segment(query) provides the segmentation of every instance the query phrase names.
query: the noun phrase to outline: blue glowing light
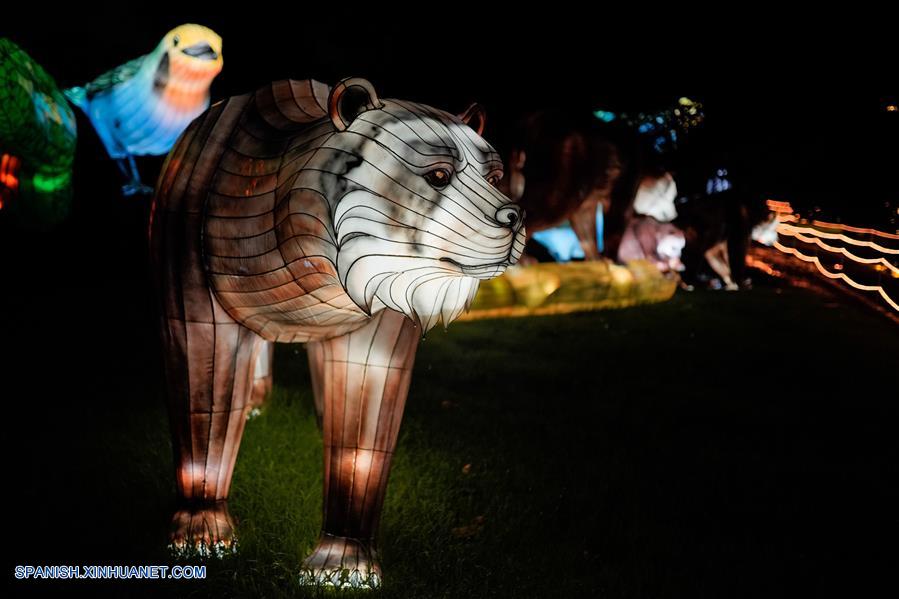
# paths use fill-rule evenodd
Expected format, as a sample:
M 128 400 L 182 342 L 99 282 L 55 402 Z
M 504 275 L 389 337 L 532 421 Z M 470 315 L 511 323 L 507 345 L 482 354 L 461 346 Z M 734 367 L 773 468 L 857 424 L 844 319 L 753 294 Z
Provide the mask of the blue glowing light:
M 706 191 L 708 195 L 712 195 L 726 191 L 732 188 L 732 184 L 727 177 L 728 173 L 727 169 L 717 169 L 715 175 L 707 180 L 706 187 Z
M 532 235 L 533 239 L 545 247 L 556 262 L 568 262 L 572 260 L 583 260 L 585 256 L 578 239 L 570 224 L 567 222 L 560 226 L 536 232 Z
M 556 262 L 569 262 L 573 260 L 583 260 L 585 255 L 579 239 L 568 221 L 556 227 L 542 230 L 534 233 L 532 238 L 546 248 Z M 604 219 L 602 209 L 598 207 L 596 214 L 597 247 L 601 253 L 604 249 L 603 233 L 604 225 Z
M 607 123 L 611 122 L 617 118 L 617 114 L 607 111 L 601 110 L 597 110 L 593 113 L 596 118 L 602 121 Z
M 656 152 L 662 153 L 667 145 L 668 139 L 664 136 L 658 136 L 653 143 L 653 147 Z

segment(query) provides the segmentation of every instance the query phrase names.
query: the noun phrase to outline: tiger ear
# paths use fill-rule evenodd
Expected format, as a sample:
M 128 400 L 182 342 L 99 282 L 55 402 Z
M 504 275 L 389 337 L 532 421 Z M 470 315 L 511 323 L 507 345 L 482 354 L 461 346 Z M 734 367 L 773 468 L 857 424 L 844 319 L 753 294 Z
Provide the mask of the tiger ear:
M 361 78 L 345 78 L 336 84 L 329 94 L 329 115 L 334 126 L 340 131 L 346 130 L 357 116 L 363 112 L 383 107 L 372 84 L 368 80 Z
M 479 136 L 482 135 L 486 124 L 486 113 L 483 107 L 477 103 L 472 103 L 459 117 L 463 122 L 474 130 Z

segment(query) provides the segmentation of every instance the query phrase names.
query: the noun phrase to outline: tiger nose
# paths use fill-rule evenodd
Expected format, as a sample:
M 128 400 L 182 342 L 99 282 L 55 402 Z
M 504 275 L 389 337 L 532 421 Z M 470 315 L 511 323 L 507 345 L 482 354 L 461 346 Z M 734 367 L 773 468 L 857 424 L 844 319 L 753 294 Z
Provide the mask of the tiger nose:
M 495 220 L 501 225 L 516 229 L 520 224 L 523 218 L 522 211 L 518 205 L 512 204 L 507 204 L 500 207 L 495 214 Z

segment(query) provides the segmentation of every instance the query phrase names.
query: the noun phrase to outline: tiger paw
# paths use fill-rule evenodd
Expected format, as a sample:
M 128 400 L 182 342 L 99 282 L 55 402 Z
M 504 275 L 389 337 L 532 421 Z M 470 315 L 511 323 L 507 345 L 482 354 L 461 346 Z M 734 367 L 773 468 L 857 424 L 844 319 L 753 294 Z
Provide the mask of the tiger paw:
M 226 502 L 222 501 L 214 503 L 180 509 L 173 515 L 168 549 L 174 558 L 223 558 L 237 553 L 237 541 L 234 522 L 228 510 Z
M 304 560 L 299 576 L 301 584 L 313 586 L 328 586 L 342 588 L 371 589 L 381 587 L 381 570 L 377 553 L 370 542 L 350 538 L 324 534 L 311 555 Z

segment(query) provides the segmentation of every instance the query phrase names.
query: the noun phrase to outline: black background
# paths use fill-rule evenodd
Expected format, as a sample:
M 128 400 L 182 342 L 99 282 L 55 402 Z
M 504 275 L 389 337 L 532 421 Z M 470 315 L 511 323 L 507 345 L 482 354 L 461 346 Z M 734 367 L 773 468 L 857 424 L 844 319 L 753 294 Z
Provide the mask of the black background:
M 330 84 L 345 76 L 366 76 L 383 96 L 409 99 L 460 112 L 474 99 L 485 105 L 488 115 L 487 139 L 502 148 L 520 117 L 529 111 L 550 106 L 573 110 L 660 110 L 685 95 L 705 103 L 707 121 L 684 148 L 689 159 L 729 152 L 764 194 L 808 207 L 822 206 L 829 214 L 855 224 L 885 223 L 888 201 L 895 216 L 899 113 L 885 113 L 884 104 L 897 101 L 895 18 L 886 8 L 866 14 L 807 12 L 787 15 L 791 7 L 754 4 L 748 9 L 680 4 L 663 14 L 644 4 L 625 12 L 619 5 L 542 3 L 536 7 L 435 3 L 426 5 L 272 2 L 255 0 L 221 13 L 223 5 L 172 15 L 166 2 L 144 7 L 125 3 L 69 6 L 65 15 L 50 5 L 35 6 L 31 15 L 14 14 L 5 6 L 0 33 L 13 39 L 65 87 L 82 84 L 107 70 L 152 50 L 170 28 L 189 21 L 211 26 L 224 38 L 224 69 L 211 89 L 214 100 L 251 90 L 276 78 L 315 78 Z M 136 380 L 158 380 L 160 368 L 154 305 L 146 268 L 146 225 L 150 198 L 121 198 L 119 174 L 79 111 L 74 207 L 71 218 L 51 233 L 16 230 L 11 222 L 0 223 L 0 310 L 6 359 L 2 361 L 7 416 L 3 437 L 16 502 L 8 539 L 17 559 L 67 553 L 58 533 L 93 499 L 93 490 L 80 487 L 81 445 L 104 441 L 83 438 L 102 428 L 70 425 L 122 410 L 115 390 Z M 840 547 L 840 558 L 821 562 L 819 552 L 785 564 L 783 570 L 813 569 L 826 586 L 831 570 L 861 585 L 869 581 L 841 556 L 877 554 L 872 568 L 889 575 L 885 562 L 895 555 L 895 518 L 888 517 L 896 479 L 889 453 L 868 452 L 866 443 L 889 448 L 887 433 L 868 434 L 864 428 L 827 437 L 858 400 L 848 386 L 829 400 L 826 424 L 796 432 L 807 404 L 787 404 L 795 413 L 780 426 L 802 451 L 859 446 L 855 455 L 876 457 L 860 475 L 876 482 L 858 488 L 826 473 L 799 472 L 797 497 L 815 496 L 816 503 L 789 505 L 773 515 L 761 509 L 745 526 L 781 530 Z M 768 545 L 759 544 L 752 555 L 739 555 L 763 582 L 777 577 L 763 570 Z M 145 182 L 152 183 L 162 158 L 141 160 Z M 891 412 L 872 412 L 872 422 L 887 429 Z M 862 491 L 869 488 L 888 490 L 872 499 Z M 876 349 L 859 345 L 859 360 Z M 754 444 L 756 432 L 747 427 L 742 433 Z M 795 514 L 805 514 L 795 527 L 787 521 Z
M 487 138 L 501 149 L 521 114 L 540 108 L 560 107 L 573 111 L 604 109 L 635 112 L 661 110 L 685 95 L 705 103 L 706 123 L 687 143 L 681 162 L 723 155 L 765 195 L 788 200 L 806 209 L 820 205 L 828 216 L 860 224 L 890 225 L 899 201 L 893 180 L 899 164 L 899 113 L 885 113 L 885 105 L 896 100 L 898 81 L 891 19 L 884 9 L 851 13 L 841 10 L 794 11 L 778 5 L 700 7 L 685 3 L 662 12 L 648 5 L 626 8 L 614 3 L 590 5 L 553 2 L 531 6 L 466 3 L 282 3 L 257 1 L 233 5 L 226 14 L 218 4 L 174 15 L 166 4 L 100 3 L 63 14 L 53 11 L 3 21 L 0 31 L 21 45 L 64 86 L 81 84 L 125 61 L 150 51 L 168 30 L 186 21 L 205 24 L 221 34 L 224 41 L 224 69 L 212 87 L 213 100 L 248 91 L 277 78 L 314 78 L 330 84 L 347 75 L 370 78 L 382 96 L 415 100 L 460 112 L 472 101 L 482 102 L 488 113 Z

